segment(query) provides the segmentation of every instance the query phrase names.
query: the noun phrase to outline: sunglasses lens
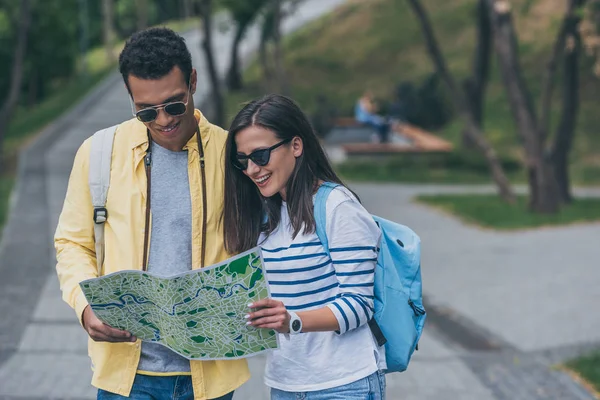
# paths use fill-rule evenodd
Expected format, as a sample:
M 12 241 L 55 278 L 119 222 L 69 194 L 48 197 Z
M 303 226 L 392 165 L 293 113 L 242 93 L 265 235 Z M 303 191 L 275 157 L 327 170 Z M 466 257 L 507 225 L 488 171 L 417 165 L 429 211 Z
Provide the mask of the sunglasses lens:
M 154 109 L 148 108 L 150 109 L 145 109 L 140 111 L 136 113 L 137 118 L 142 122 L 146 123 L 151 122 L 155 120 L 157 116 L 157 111 Z
M 246 170 L 248 166 L 248 159 L 246 158 L 238 158 L 236 157 L 233 162 L 233 165 L 237 168 L 241 170 Z
M 186 105 L 182 102 L 176 102 L 166 105 L 164 109 L 167 113 L 173 116 L 178 116 L 184 114 L 186 111 Z
M 265 149 L 263 150 L 258 150 L 251 154 L 251 158 L 253 162 L 259 166 L 265 166 L 269 163 L 270 157 L 270 151 L 269 149 Z

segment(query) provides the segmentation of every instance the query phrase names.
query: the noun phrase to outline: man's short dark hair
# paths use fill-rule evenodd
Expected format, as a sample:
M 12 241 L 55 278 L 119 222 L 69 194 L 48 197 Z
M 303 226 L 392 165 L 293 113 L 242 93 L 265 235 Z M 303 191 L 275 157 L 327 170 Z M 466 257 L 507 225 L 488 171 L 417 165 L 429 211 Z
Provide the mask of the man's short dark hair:
M 127 41 L 124 48 L 119 57 L 119 69 L 129 90 L 128 78 L 130 74 L 138 78 L 152 80 L 159 79 L 165 76 L 176 66 L 182 71 L 188 85 L 192 69 L 191 55 L 182 37 L 170 29 L 162 27 L 157 28 L 150 28 L 133 34 Z

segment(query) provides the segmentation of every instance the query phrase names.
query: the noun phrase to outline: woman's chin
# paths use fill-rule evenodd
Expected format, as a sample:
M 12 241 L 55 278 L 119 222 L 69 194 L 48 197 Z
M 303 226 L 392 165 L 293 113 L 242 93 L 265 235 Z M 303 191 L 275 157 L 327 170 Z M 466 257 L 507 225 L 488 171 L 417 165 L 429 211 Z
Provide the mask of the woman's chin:
M 271 197 L 275 195 L 280 191 L 272 185 L 267 185 L 263 187 L 259 186 L 258 187 L 258 188 L 260 192 L 263 197 L 267 198 Z

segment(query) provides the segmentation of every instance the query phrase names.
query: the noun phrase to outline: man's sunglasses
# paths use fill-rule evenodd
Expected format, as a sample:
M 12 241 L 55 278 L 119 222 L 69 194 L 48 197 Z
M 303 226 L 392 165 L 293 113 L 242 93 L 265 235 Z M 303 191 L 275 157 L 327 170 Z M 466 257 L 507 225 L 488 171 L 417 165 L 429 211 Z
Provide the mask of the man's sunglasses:
M 188 87 L 188 93 L 185 102 L 181 101 L 171 102 L 163 104 L 142 109 L 136 112 L 134 108 L 133 102 L 130 96 L 130 100 L 132 105 L 132 109 L 133 115 L 137 117 L 138 120 L 144 123 L 149 123 L 153 121 L 158 117 L 158 113 L 160 109 L 164 109 L 165 112 L 172 116 L 178 116 L 182 115 L 186 112 L 190 94 L 191 92 L 191 79 L 190 81 L 190 87 Z
M 261 167 L 265 166 L 269 163 L 270 159 L 271 152 L 282 145 L 291 141 L 293 139 L 291 138 L 282 141 L 268 148 L 264 149 L 260 149 L 255 151 L 248 155 L 240 154 L 236 154 L 233 163 L 234 166 L 242 171 L 248 169 L 248 160 L 252 160 L 253 163 Z

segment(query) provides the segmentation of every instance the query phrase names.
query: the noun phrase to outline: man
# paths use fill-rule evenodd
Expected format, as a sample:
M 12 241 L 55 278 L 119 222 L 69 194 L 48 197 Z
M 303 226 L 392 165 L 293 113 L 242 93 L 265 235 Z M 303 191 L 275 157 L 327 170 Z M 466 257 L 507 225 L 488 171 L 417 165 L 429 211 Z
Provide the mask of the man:
M 154 274 L 167 276 L 213 264 L 227 258 L 219 222 L 223 198 L 223 152 L 226 135 L 224 130 L 208 122 L 199 110 L 194 109 L 193 94 L 196 90 L 197 74 L 191 63 L 191 57 L 183 38 L 167 28 L 152 28 L 135 34 L 128 40 L 119 58 L 120 69 L 137 117 L 119 125 L 114 136 L 110 182 L 106 207 L 108 216 L 105 225 L 105 250 L 102 271 L 106 274 L 125 269 L 145 269 Z M 95 316 L 78 285 L 80 281 L 98 276 L 94 239 L 94 214 L 88 182 L 91 140 L 87 139 L 76 155 L 63 208 L 55 235 L 58 274 L 64 299 L 76 312 L 83 327 L 89 335 L 89 353 L 92 360 L 93 377 L 92 384 L 98 388 L 98 399 L 130 398 L 135 399 L 231 399 L 234 390 L 249 378 L 246 361 L 189 361 L 159 344 L 140 341 L 129 333 L 105 325 Z M 148 207 L 152 214 L 145 215 Z

